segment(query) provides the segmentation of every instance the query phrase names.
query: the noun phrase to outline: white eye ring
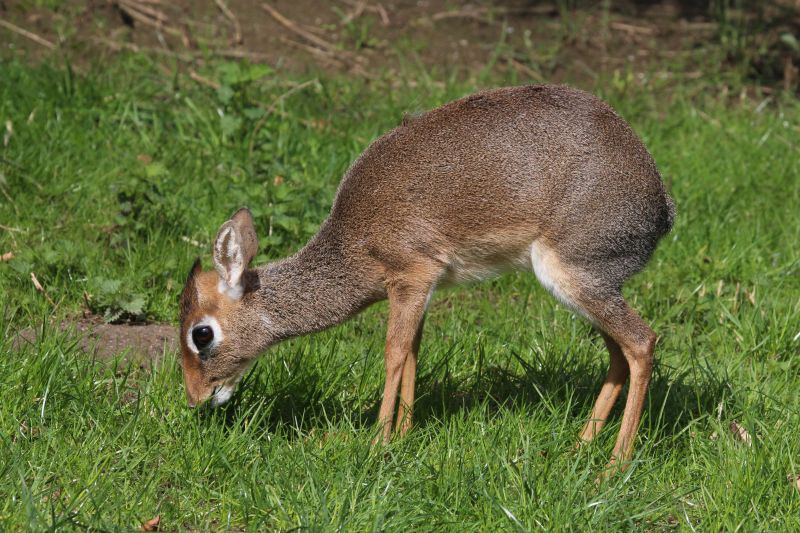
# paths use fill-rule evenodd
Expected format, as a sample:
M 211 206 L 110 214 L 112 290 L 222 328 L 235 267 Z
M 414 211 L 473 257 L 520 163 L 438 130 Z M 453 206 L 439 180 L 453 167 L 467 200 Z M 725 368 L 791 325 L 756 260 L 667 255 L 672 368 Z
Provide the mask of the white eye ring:
M 206 326 L 210 327 L 213 333 L 213 341 L 204 349 L 207 351 L 216 347 L 224 339 L 221 328 L 218 322 L 214 317 L 208 316 L 204 316 L 190 327 L 187 331 L 186 336 L 186 344 L 193 353 L 199 354 L 199 351 L 194 342 L 192 333 L 195 328 Z

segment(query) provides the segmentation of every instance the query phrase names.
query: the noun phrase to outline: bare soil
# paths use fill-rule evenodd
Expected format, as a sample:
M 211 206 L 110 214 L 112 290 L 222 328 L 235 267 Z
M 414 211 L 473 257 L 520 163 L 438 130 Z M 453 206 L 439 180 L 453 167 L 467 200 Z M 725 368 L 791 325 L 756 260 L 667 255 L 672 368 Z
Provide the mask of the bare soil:
M 152 323 L 146 324 L 112 324 L 89 318 L 83 318 L 73 321 L 62 322 L 60 329 L 64 331 L 75 331 L 81 350 L 101 360 L 107 360 L 121 354 L 125 360 L 142 364 L 158 360 L 166 354 L 173 353 L 178 350 L 177 331 L 173 325 Z M 28 328 L 19 333 L 13 344 L 17 348 L 26 343 L 35 343 L 39 334 L 38 330 Z
M 702 76 L 703 48 L 718 39 L 721 30 L 707 2 L 683 0 L 633 0 L 560 2 L 529 0 L 454 2 L 447 0 L 335 0 L 327 3 L 314 0 L 176 0 L 168 2 L 149 0 L 67 0 L 57 3 L 0 0 L 0 19 L 36 35 L 32 37 L 0 25 L 0 56 L 66 54 L 74 64 L 101 62 L 110 55 L 127 49 L 147 53 L 169 70 L 176 64 L 200 83 L 215 83 L 198 73 L 207 57 L 246 59 L 297 72 L 322 69 L 370 78 L 400 76 L 403 64 L 420 64 L 433 74 L 465 76 L 487 69 L 517 71 L 522 79 L 553 82 L 590 80 L 617 71 L 643 75 L 655 68 L 665 74 L 692 79 Z M 759 39 L 760 57 L 752 61 L 760 82 L 796 87 L 798 54 L 780 41 L 786 34 L 797 35 L 800 28 L 800 7 L 795 0 L 765 0 L 746 10 L 730 9 L 725 16 L 735 25 L 758 28 Z M 664 67 L 677 61 L 686 72 L 675 73 Z M 730 57 L 732 64 L 747 58 Z

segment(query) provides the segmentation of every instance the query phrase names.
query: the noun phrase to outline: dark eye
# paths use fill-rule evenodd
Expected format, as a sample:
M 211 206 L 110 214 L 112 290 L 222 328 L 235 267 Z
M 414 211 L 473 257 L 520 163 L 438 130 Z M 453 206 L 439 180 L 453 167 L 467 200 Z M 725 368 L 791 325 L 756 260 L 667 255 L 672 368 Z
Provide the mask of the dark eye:
M 208 326 L 200 326 L 192 329 L 192 338 L 194 343 L 198 350 L 202 350 L 206 348 L 213 340 L 214 336 L 212 329 Z

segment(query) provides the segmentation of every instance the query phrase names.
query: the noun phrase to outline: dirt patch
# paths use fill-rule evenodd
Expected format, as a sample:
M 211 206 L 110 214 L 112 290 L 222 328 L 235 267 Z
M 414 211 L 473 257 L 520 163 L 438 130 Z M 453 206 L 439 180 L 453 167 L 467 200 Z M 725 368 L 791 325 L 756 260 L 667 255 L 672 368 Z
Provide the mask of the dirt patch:
M 74 322 L 63 322 L 59 328 L 64 333 L 75 332 L 81 350 L 101 360 L 109 359 L 121 354 L 125 360 L 137 362 L 144 364 L 161 359 L 164 355 L 178 351 L 177 331 L 174 326 L 166 324 L 113 324 L 103 323 L 89 319 L 81 319 Z M 16 350 L 26 343 L 36 343 L 39 331 L 29 328 L 20 332 L 12 344 Z
M 800 10 L 794 0 L 766 0 L 751 9 L 730 9 L 715 17 L 708 3 L 683 0 L 621 0 L 613 2 L 582 1 L 488 0 L 461 3 L 448 0 L 338 0 L 322 3 L 312 0 L 273 0 L 269 2 L 237 0 L 155 2 L 148 0 L 66 0 L 49 9 L 37 3 L 0 0 L 0 19 L 15 26 L 0 27 L 0 57 L 19 54 L 23 56 L 66 55 L 74 65 L 102 62 L 108 55 L 127 50 L 147 54 L 168 73 L 177 67 L 200 84 L 217 85 L 203 66 L 208 57 L 248 60 L 294 71 L 323 69 L 371 78 L 408 76 L 407 65 L 421 65 L 435 76 L 468 76 L 487 71 L 515 72 L 522 82 L 592 81 L 602 74 L 645 76 L 651 70 L 677 81 L 700 78 L 707 67 L 707 47 L 713 43 L 741 41 L 741 45 L 728 47 L 730 65 L 751 64 L 758 82 L 793 88 L 797 86 L 800 49 L 793 37 L 800 27 Z M 746 27 L 758 28 L 751 35 L 740 32 Z

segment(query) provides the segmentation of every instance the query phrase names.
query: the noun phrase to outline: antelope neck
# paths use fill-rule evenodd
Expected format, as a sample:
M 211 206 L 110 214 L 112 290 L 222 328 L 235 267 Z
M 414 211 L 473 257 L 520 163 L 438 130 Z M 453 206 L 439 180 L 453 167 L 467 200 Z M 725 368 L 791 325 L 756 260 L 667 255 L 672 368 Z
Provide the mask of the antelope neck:
M 327 240 L 317 236 L 295 255 L 269 264 L 257 270 L 260 286 L 254 296 L 258 298 L 257 307 L 274 342 L 291 337 L 322 330 L 342 322 L 384 296 L 382 288 L 367 275 L 363 266 L 347 254 L 340 243 Z

